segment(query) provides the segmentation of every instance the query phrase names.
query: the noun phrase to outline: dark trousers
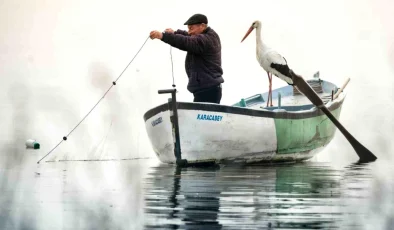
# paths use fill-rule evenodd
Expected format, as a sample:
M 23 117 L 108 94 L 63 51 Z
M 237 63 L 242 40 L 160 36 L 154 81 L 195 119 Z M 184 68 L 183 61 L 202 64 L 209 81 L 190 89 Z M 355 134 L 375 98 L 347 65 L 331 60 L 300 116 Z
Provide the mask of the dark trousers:
M 194 97 L 194 102 L 207 102 L 220 104 L 221 99 L 222 95 L 222 90 L 221 85 L 217 85 L 219 86 L 216 86 L 201 90 L 193 93 Z

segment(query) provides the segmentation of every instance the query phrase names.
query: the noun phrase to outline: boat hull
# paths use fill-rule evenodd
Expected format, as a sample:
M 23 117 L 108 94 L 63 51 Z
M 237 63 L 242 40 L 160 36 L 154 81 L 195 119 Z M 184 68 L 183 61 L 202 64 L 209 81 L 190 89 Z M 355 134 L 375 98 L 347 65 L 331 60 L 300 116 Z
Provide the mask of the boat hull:
M 199 103 L 177 102 L 177 107 L 180 137 L 181 157 L 190 163 L 205 162 L 215 162 L 219 163 L 223 161 L 242 162 L 248 163 L 253 162 L 300 161 L 309 159 L 322 150 L 333 138 L 336 128 L 324 113 L 312 106 L 308 109 L 296 112 L 279 110 L 272 111 L 261 109 L 245 108 L 207 103 Z M 152 145 L 153 149 L 160 161 L 167 163 L 175 163 L 174 140 L 170 116 L 169 105 L 166 103 L 152 109 L 147 112 L 144 117 L 147 133 Z M 327 107 L 338 120 L 344 98 L 342 93 L 339 98 L 327 104 Z

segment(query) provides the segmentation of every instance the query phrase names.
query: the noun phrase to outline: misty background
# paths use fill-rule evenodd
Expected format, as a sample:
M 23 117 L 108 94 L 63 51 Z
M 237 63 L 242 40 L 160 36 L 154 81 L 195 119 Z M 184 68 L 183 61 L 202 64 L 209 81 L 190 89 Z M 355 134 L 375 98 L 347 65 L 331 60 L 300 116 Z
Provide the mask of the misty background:
M 67 135 L 100 99 L 138 51 L 152 30 L 187 29 L 183 24 L 192 14 L 201 13 L 207 15 L 211 27 L 219 34 L 222 44 L 222 58 L 224 77 L 222 104 L 230 105 L 245 97 L 268 91 L 268 77 L 256 60 L 255 31 L 242 44 L 240 41 L 254 20 L 262 21 L 262 40 L 283 55 L 295 72 L 308 79 L 320 70 L 320 77 L 341 86 L 347 78 L 351 79 L 345 90 L 347 94 L 339 120 L 357 139 L 378 157 L 377 163 L 372 164 L 373 170 L 343 172 L 349 178 L 343 183 L 358 197 L 357 191 L 363 190 L 362 197 L 371 197 L 368 203 L 356 199 L 346 200 L 354 210 L 370 210 L 369 218 L 357 217 L 373 230 L 383 226 L 392 226 L 393 194 L 394 187 L 390 176 L 393 161 L 394 109 L 392 101 L 394 84 L 394 33 L 391 25 L 394 20 L 394 3 L 388 0 L 280 1 L 239 1 L 227 2 L 202 0 L 197 2 L 174 0 L 145 2 L 120 0 L 104 1 L 83 0 L 51 1 L 1 0 L 0 5 L 0 183 L 1 195 L 0 225 L 15 228 L 70 226 L 109 227 L 113 223 L 123 226 L 134 226 L 144 222 L 144 214 L 140 211 L 144 204 L 141 177 L 146 174 L 150 164 L 144 165 L 130 159 L 149 158 L 153 165 L 158 163 L 146 133 L 143 115 L 147 110 L 167 101 L 168 95 L 157 95 L 158 90 L 172 87 L 170 46 L 158 40 L 148 40 L 142 50 L 107 95 L 86 119 L 40 165 L 35 164 Z M 340 168 L 355 162 L 358 158 L 352 147 L 338 130 L 335 137 L 325 150 L 314 157 L 311 161 L 330 162 L 330 166 Z M 187 78 L 184 67 L 185 52 L 172 48 L 175 83 L 178 89 L 177 100 L 192 101 L 194 96 L 186 90 Z M 42 145 L 40 150 L 26 150 L 25 143 L 26 139 L 35 139 Z M 273 78 L 273 89 L 286 85 L 280 79 Z M 123 160 L 131 161 L 100 161 L 89 164 L 75 160 Z M 361 179 L 373 175 L 376 179 L 365 184 Z M 359 172 L 360 181 L 352 179 Z M 354 189 L 355 184 L 361 181 L 362 186 Z M 116 209 L 106 210 L 110 205 Z
M 311 78 L 316 71 L 320 71 L 321 78 L 335 83 L 340 87 L 348 77 L 352 78 L 346 89 L 347 95 L 340 120 L 356 138 L 380 158 L 390 158 L 393 147 L 391 140 L 394 128 L 392 112 L 393 82 L 393 34 L 390 23 L 394 18 L 392 1 L 249 1 L 226 3 L 226 10 L 221 2 L 203 1 L 188 3 L 181 1 L 91 1 L 13 1 L 3 0 L 0 4 L 0 39 L 1 113 L 0 122 L 2 133 L 0 146 L 21 149 L 14 152 L 2 151 L 2 157 L 18 157 L 27 153 L 23 151 L 25 139 L 34 138 L 42 145 L 36 156 L 41 158 L 75 127 L 117 78 L 142 45 L 151 30 L 186 29 L 183 23 L 193 14 L 199 12 L 208 15 L 209 25 L 221 36 L 224 79 L 222 104 L 232 104 L 245 97 L 268 90 L 268 78 L 255 59 L 255 31 L 241 44 L 241 39 L 254 20 L 262 20 L 262 39 L 286 58 L 291 68 L 306 78 Z M 149 39 L 140 53 L 108 94 L 76 130 L 45 160 L 112 159 L 126 159 L 140 157 L 155 157 L 146 134 L 142 115 L 149 109 L 166 101 L 169 95 L 157 95 L 157 89 L 172 88 L 170 46 L 158 40 Z M 329 160 L 341 159 L 352 160 L 358 158 L 346 140 L 339 131 L 328 148 L 317 157 Z M 174 75 L 178 92 L 178 100 L 192 101 L 192 94 L 186 90 L 187 78 L 184 68 L 185 52 L 173 48 Z M 285 86 L 280 79 L 274 78 L 273 87 Z

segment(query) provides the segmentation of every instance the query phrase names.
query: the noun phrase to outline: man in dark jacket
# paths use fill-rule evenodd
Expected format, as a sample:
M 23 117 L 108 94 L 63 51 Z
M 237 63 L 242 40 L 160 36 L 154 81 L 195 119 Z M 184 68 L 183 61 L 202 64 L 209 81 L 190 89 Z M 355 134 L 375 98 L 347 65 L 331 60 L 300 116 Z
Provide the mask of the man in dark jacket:
M 187 52 L 185 63 L 185 67 L 189 80 L 187 88 L 194 96 L 194 102 L 208 102 L 221 104 L 220 102 L 222 95 L 222 89 L 221 85 L 224 81 L 223 76 L 222 78 L 223 72 L 221 65 L 221 44 L 219 36 L 212 28 L 207 25 L 208 21 L 206 16 L 201 14 L 195 14 L 188 19 L 183 25 L 188 25 L 188 31 L 180 30 L 174 31 L 171 29 L 166 29 L 165 32 L 153 31 L 149 34 L 151 39 L 158 39 L 174 47 Z

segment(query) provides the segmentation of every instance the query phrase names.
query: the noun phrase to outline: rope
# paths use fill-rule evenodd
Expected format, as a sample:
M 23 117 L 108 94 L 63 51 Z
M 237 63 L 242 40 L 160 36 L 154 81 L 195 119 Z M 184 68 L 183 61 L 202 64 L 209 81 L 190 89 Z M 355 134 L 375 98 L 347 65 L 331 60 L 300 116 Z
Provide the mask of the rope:
M 143 44 L 135 55 L 122 72 L 117 78 L 116 80 L 112 82 L 112 84 L 109 88 L 105 93 L 93 107 L 83 118 L 66 136 L 64 136 L 62 140 L 51 150 L 42 158 L 36 163 L 39 164 L 41 160 L 42 160 L 46 157 L 59 146 L 62 142 L 67 140 L 68 136 L 79 126 L 82 122 L 93 110 L 101 101 L 106 95 L 115 84 L 116 86 L 116 83 L 125 71 L 142 49 L 146 43 L 149 38 L 149 35 Z
M 176 87 L 175 83 L 174 74 L 173 65 L 172 50 L 172 46 L 170 46 L 170 54 L 171 60 L 172 74 L 173 82 L 172 86 L 175 87 Z

